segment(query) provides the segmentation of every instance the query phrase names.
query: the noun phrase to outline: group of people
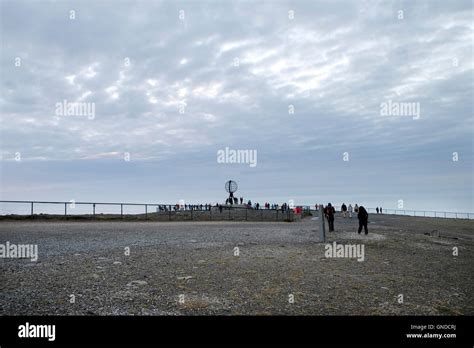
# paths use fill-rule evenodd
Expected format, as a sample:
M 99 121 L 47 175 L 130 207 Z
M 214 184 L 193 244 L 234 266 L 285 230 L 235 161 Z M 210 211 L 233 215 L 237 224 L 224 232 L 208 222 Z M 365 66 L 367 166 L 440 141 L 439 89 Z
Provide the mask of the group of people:
M 282 205 L 276 204 L 271 204 L 267 202 L 265 202 L 263 206 L 264 209 L 268 209 L 285 211 L 291 208 L 290 207 L 287 203 L 280 204 Z M 252 201 L 250 200 L 245 204 L 243 204 L 243 198 L 241 196 L 240 201 L 246 208 L 258 210 L 263 208 L 262 207 L 258 202 L 252 204 Z M 218 207 L 221 212 L 222 212 L 223 206 L 218 203 L 214 206 Z M 226 201 L 226 205 L 230 204 L 229 203 L 229 197 Z M 209 211 L 211 206 L 212 205 L 209 205 Z M 238 198 L 234 198 L 234 202 L 236 199 Z M 207 207 L 208 206 L 206 204 L 205 207 Z M 208 210 L 207 208 L 205 209 Z
M 206 210 L 206 211 L 210 210 L 212 205 L 210 203 L 208 204 L 183 204 L 177 203 L 174 205 L 158 205 L 157 210 L 157 212 L 168 211 L 189 210 L 199 210 L 203 211 Z
M 345 219 L 347 213 L 349 213 L 349 217 L 352 218 L 352 210 L 356 213 L 359 221 L 359 225 L 358 232 L 360 234 L 363 228 L 367 236 L 368 232 L 368 226 L 367 228 L 368 220 L 368 213 L 366 209 L 362 206 L 359 207 L 356 203 L 354 209 L 350 203 L 348 208 L 344 202 L 341 207 L 341 211 Z M 324 214 L 328 222 L 330 232 L 334 231 L 334 222 L 336 210 L 330 202 L 323 209 Z
M 226 204 L 225 202 L 226 206 L 228 204 L 238 204 L 239 202 L 239 198 L 235 197 L 230 197 L 226 199 Z M 243 199 L 244 201 L 243 197 L 240 197 L 240 204 L 243 204 Z

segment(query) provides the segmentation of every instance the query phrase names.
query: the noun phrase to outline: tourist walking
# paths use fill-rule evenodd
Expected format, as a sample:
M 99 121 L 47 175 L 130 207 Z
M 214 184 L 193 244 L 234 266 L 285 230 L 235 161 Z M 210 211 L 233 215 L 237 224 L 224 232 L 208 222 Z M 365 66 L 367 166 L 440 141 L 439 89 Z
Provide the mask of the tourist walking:
M 368 222 L 368 216 L 369 216 L 366 210 L 363 206 L 360 206 L 358 209 L 358 217 L 359 223 L 358 234 L 362 233 L 361 232 L 362 228 L 364 228 L 366 236 L 368 234 L 368 230 L 367 226 Z
M 328 222 L 329 226 L 329 232 L 334 231 L 334 218 L 335 210 L 331 203 L 328 203 L 328 204 L 324 210 L 324 213 Z
M 345 219 L 347 212 L 347 207 L 344 202 L 341 207 L 342 214 Z
M 348 209 L 349 217 L 352 218 L 353 208 L 351 204 L 350 203 Z

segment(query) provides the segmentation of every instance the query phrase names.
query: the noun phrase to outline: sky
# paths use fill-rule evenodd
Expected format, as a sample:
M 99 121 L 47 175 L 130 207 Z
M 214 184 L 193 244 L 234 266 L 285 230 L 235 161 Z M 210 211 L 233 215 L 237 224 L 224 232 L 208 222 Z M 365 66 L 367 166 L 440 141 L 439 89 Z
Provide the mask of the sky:
M 280 1 L 1 1 L 0 142 L 1 153 L 0 200 L 18 200 L 168 203 L 223 202 L 227 196 L 223 184 L 230 178 L 238 183 L 237 196 L 255 202 L 310 204 L 330 202 L 405 209 L 473 212 L 473 3 L 469 1 Z M 239 151 L 255 157 L 252 163 L 244 155 L 237 164 L 230 156 L 219 160 L 219 152 Z

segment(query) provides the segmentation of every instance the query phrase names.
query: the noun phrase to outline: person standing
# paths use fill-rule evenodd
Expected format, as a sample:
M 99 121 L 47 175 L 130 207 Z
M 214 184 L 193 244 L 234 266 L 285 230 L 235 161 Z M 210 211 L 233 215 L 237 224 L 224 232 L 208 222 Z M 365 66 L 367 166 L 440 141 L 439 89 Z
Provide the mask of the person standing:
M 382 207 L 380 207 L 380 214 L 382 214 Z
M 379 214 L 379 209 L 380 208 L 376 207 L 376 213 Z
M 368 234 L 368 230 L 367 226 L 368 222 L 368 214 L 366 210 L 363 206 L 360 206 L 358 209 L 358 216 L 359 224 L 358 233 L 359 235 L 364 227 L 365 233 L 366 236 Z
M 352 218 L 353 208 L 351 204 L 350 203 L 348 209 L 349 217 Z
M 358 213 L 358 208 L 359 210 L 358 204 L 355 204 L 354 208 L 354 212 L 357 213 Z
M 344 202 L 341 207 L 341 210 L 344 218 L 346 217 L 347 211 L 347 207 Z
M 328 204 L 324 210 L 324 213 L 328 222 L 329 226 L 329 232 L 334 231 L 334 218 L 335 210 L 331 203 L 328 203 Z

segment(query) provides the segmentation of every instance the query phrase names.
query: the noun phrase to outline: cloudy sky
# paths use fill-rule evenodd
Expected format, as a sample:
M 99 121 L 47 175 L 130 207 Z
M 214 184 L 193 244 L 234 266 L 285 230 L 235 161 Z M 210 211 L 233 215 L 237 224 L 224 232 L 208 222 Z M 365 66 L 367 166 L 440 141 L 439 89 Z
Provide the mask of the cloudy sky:
M 151 202 L 216 202 L 225 199 L 224 182 L 232 178 L 240 184 L 237 195 L 254 201 L 282 203 L 291 199 L 297 204 L 356 202 L 371 207 L 397 208 L 402 200 L 404 209 L 473 211 L 473 2 L 469 1 L 76 1 L 1 1 L 1 199 Z M 257 152 L 257 165 L 217 162 L 217 151 L 227 148 Z M 58 102 L 93 109 L 89 117 L 76 110 L 72 115 L 58 112 Z M 382 114 L 382 106 L 387 104 L 413 106 L 407 114 Z

